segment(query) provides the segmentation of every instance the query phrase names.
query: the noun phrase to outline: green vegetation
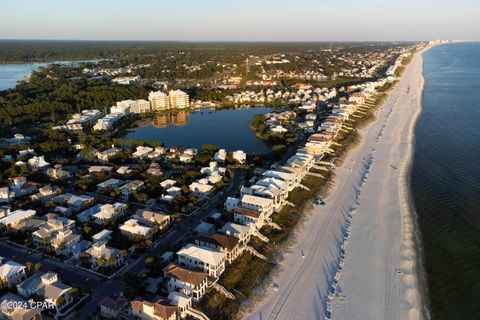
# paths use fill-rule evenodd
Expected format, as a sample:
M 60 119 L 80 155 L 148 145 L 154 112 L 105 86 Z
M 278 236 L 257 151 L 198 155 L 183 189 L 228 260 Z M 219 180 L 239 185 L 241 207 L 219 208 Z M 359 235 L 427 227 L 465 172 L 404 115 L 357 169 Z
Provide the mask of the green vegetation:
M 280 152 L 286 149 L 286 146 L 294 143 L 298 140 L 296 134 L 290 132 L 282 133 L 276 133 L 271 131 L 265 123 L 266 117 L 262 114 L 258 114 L 253 117 L 251 129 L 255 131 L 257 137 L 261 139 L 267 143 L 272 146 L 272 152 Z
M 90 80 L 84 79 L 72 80 L 61 78 L 49 78 L 49 67 L 33 73 L 29 82 L 21 82 L 13 89 L 0 91 L 0 119 L 9 126 L 25 123 L 31 124 L 36 123 L 55 122 L 66 118 L 68 114 L 91 108 L 103 110 L 106 106 L 114 105 L 118 100 L 147 98 L 147 91 L 141 87 L 110 84 L 107 80 Z

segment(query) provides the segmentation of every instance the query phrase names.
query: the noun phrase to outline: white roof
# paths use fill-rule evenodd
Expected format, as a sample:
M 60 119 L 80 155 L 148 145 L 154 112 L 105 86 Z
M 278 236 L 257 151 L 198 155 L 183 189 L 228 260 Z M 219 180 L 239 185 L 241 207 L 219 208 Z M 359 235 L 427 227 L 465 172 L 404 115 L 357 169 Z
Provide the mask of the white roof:
M 230 222 L 227 222 L 220 230 L 220 232 L 224 233 L 231 236 L 235 236 L 240 235 L 247 234 L 250 232 L 250 228 L 247 226 L 242 225 Z
M 256 184 L 257 185 L 265 186 L 267 187 L 272 186 L 279 189 L 287 190 L 288 188 L 288 184 L 284 181 L 279 179 L 268 177 L 269 178 L 264 178 L 257 181 Z
M 124 224 L 119 227 L 119 229 L 127 232 L 132 234 L 146 236 L 152 229 L 152 228 L 140 225 L 136 219 L 128 219 Z
M 224 258 L 224 254 L 210 249 L 200 247 L 196 245 L 192 244 L 188 244 L 188 245 L 184 247 L 176 253 L 179 255 L 188 256 L 212 265 L 217 265 L 222 262 Z
M 18 273 L 23 271 L 26 267 L 14 261 L 9 261 L 4 264 L 0 266 L 0 279 L 3 279 L 8 278 Z
M 15 224 L 22 221 L 27 219 L 30 218 L 36 214 L 36 210 L 23 210 L 19 209 L 10 213 L 9 215 L 0 219 L 0 224 L 9 225 Z
M 208 192 L 214 187 L 212 186 L 207 184 L 203 184 L 196 182 L 192 182 L 194 183 L 190 184 L 189 188 L 191 191 Z
M 266 198 L 255 196 L 250 195 L 246 194 L 248 195 L 243 195 L 241 200 L 243 204 L 244 203 L 248 203 L 262 206 L 263 207 L 268 206 L 272 204 L 273 200 Z
M 295 179 L 295 175 L 293 174 L 283 172 L 274 170 L 269 170 L 263 173 L 263 175 L 267 177 L 278 178 L 285 181 L 290 181 Z
M 107 229 L 103 229 L 103 230 L 99 232 L 92 236 L 92 240 L 94 241 L 98 241 L 103 240 L 109 236 L 112 232 L 112 231 Z
M 172 291 L 168 296 L 168 301 L 169 299 L 172 303 L 172 304 L 177 306 L 181 308 L 187 307 L 192 299 L 192 297 L 175 291 Z
M 159 184 L 164 188 L 167 187 L 172 186 L 177 183 L 175 180 L 167 179 L 163 181 Z

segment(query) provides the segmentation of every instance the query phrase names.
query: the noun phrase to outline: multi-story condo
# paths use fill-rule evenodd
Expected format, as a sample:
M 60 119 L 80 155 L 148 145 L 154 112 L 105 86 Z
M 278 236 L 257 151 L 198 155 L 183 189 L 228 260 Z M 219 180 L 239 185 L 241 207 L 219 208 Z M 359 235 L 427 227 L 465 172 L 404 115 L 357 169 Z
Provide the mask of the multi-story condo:
M 188 95 L 184 92 L 180 90 L 176 90 L 174 91 L 170 91 L 169 93 L 170 107 L 173 109 L 179 109 L 188 108 L 189 106 L 189 99 Z
M 124 106 L 128 107 L 131 113 L 143 113 L 150 112 L 151 110 L 151 105 L 149 101 L 141 99 L 139 100 L 132 100 L 128 99 L 130 100 L 125 100 L 117 102 L 117 106 Z
M 150 92 L 148 98 L 151 104 L 151 109 L 154 111 L 159 111 L 166 110 L 170 108 L 170 104 L 169 97 L 164 93 L 160 91 L 155 91 L 157 92 Z

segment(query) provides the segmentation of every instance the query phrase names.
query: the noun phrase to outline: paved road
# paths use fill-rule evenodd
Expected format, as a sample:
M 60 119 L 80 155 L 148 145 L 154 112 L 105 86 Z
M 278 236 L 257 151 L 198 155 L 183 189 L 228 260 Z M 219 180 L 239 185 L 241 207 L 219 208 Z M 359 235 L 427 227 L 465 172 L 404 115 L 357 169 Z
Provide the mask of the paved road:
M 58 273 L 61 279 L 66 281 L 79 288 L 91 288 L 93 289 L 100 285 L 103 280 L 103 278 L 91 273 L 74 267 L 74 266 L 48 258 L 44 258 L 41 254 L 36 253 L 32 251 L 28 252 L 24 249 L 2 241 L 0 244 L 0 255 L 9 259 L 11 259 L 24 264 L 29 261 L 33 263 L 41 263 L 43 266 L 40 271 L 54 271 Z M 90 281 L 85 281 L 88 277 Z

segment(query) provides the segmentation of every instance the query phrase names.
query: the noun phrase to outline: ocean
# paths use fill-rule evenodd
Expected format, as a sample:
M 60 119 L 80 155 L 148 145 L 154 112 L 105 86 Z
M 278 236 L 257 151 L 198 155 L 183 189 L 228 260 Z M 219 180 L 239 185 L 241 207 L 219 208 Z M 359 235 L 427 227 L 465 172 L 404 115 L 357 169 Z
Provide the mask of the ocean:
M 423 262 L 426 275 L 427 294 L 426 301 L 432 319 L 480 319 L 480 43 L 457 43 L 434 47 L 425 53 L 423 71 L 425 82 L 423 94 L 423 109 L 416 125 L 415 134 L 415 152 L 412 170 L 411 185 L 422 244 Z

